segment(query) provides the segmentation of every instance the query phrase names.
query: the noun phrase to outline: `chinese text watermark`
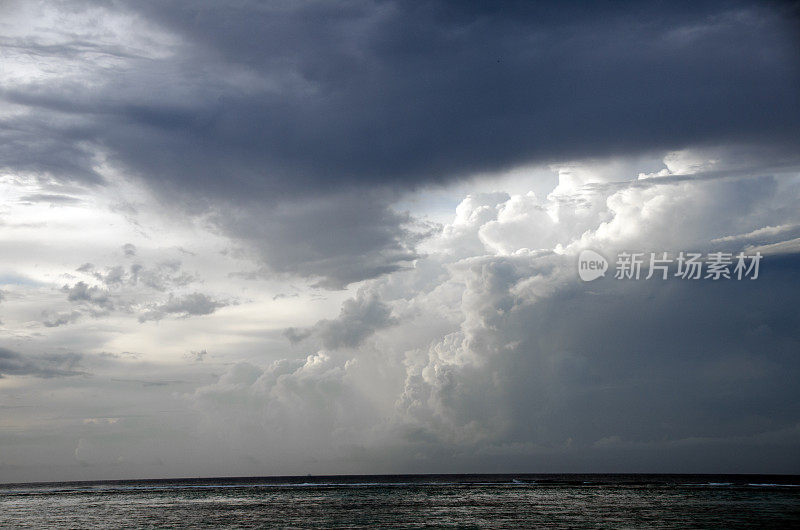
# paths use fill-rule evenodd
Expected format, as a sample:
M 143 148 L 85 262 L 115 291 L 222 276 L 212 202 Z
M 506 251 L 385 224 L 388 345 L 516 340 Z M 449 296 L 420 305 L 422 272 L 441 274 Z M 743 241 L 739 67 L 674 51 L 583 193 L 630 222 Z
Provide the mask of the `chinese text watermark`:
M 759 266 L 763 257 L 760 252 L 750 255 L 743 253 L 713 252 L 706 254 L 680 251 L 676 256 L 667 252 L 620 252 L 615 262 L 614 278 L 638 280 L 655 278 L 665 280 L 672 277 L 687 280 L 730 280 L 757 279 L 759 275 Z M 596 251 L 585 249 L 578 256 L 578 273 L 581 280 L 588 282 L 605 275 L 609 268 L 609 261 Z

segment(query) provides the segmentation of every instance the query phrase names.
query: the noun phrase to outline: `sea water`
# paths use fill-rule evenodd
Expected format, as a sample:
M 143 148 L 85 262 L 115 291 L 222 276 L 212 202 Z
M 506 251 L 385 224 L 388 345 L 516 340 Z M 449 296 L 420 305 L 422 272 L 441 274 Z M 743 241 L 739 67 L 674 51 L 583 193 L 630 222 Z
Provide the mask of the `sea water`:
M 333 528 L 531 528 L 780 528 L 800 524 L 800 476 L 714 475 L 519 475 L 417 475 L 194 479 L 18 484 L 0 484 L 0 528 L 136 528 L 140 527 Z

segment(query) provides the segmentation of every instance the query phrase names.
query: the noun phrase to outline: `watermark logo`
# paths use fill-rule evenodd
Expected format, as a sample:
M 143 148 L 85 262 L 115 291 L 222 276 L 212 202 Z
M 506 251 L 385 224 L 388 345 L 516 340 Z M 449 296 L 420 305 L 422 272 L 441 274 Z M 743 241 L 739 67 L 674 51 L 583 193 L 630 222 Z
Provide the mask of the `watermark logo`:
M 581 280 L 585 282 L 590 282 L 604 275 L 608 269 L 609 265 L 604 256 L 593 250 L 585 249 L 580 252 L 578 260 L 578 273 Z
M 760 263 L 763 257 L 758 251 L 753 255 L 747 255 L 742 252 L 737 254 L 721 252 L 713 252 L 706 255 L 682 251 L 676 256 L 663 252 L 651 252 L 648 257 L 643 253 L 620 252 L 617 256 L 613 278 L 622 280 L 659 279 L 666 280 L 672 277 L 684 280 L 741 280 L 745 279 L 756 280 L 759 276 Z M 609 262 L 596 251 L 586 249 L 580 252 L 578 260 L 578 273 L 581 281 L 590 282 L 604 275 L 609 268 Z

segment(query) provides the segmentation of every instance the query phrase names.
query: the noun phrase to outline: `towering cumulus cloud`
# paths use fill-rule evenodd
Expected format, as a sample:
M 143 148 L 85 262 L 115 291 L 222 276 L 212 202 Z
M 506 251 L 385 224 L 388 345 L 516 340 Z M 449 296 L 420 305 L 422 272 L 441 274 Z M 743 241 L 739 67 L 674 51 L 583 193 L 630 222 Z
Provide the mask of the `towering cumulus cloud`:
M 676 178 L 643 174 L 607 186 L 592 182 L 592 167 L 579 168 L 588 182 L 572 193 L 557 193 L 540 200 L 534 195 L 476 194 L 463 199 L 453 220 L 426 241 L 426 255 L 412 270 L 369 282 L 370 298 L 363 291 L 343 304 L 340 317 L 286 333 L 294 340 L 317 335 L 325 350 L 295 365 L 279 363 L 238 388 L 260 406 L 281 407 L 282 399 L 251 398 L 267 381 L 282 381 L 298 392 L 304 387 L 337 389 L 318 405 L 353 414 L 325 416 L 336 425 L 318 426 L 319 447 L 348 447 L 335 433 L 347 433 L 347 444 L 367 443 L 363 458 L 382 459 L 385 447 L 394 447 L 393 458 L 428 465 L 476 459 L 483 466 L 522 461 L 537 468 L 562 469 L 583 458 L 620 465 L 632 455 L 643 465 L 653 465 L 656 457 L 662 466 L 731 465 L 743 455 L 769 464 L 785 461 L 798 442 L 795 377 L 800 369 L 792 274 L 798 263 L 798 177 L 711 176 L 698 172 Z M 655 249 L 677 254 L 680 250 L 763 253 L 764 270 L 756 281 L 669 280 L 614 280 L 613 273 L 594 283 L 581 283 L 576 272 L 577 253 L 586 247 L 611 257 L 621 249 Z M 382 409 L 369 427 L 354 436 L 351 421 Z M 564 190 L 578 168 L 564 169 L 556 190 Z M 310 372 L 323 362 L 337 369 Z M 357 404 L 341 389 L 360 393 Z M 198 395 L 218 390 L 219 382 Z M 393 326 L 385 326 L 390 307 Z
M 0 41 L 4 70 L 0 86 L 0 408 L 10 431 L 0 437 L 0 473 L 13 479 L 438 471 L 800 471 L 800 323 L 796 312 L 800 258 L 800 42 L 797 7 L 779 2 L 597 3 L 588 6 L 559 2 L 358 2 L 8 2 L 1 6 Z M 730 258 L 730 278 L 681 278 L 674 259 L 661 275 L 649 259 L 662 254 Z M 577 263 L 584 249 L 609 263 L 604 275 L 582 282 Z M 641 278 L 616 279 L 620 256 L 641 255 Z M 747 255 L 749 269 L 733 272 L 738 254 Z

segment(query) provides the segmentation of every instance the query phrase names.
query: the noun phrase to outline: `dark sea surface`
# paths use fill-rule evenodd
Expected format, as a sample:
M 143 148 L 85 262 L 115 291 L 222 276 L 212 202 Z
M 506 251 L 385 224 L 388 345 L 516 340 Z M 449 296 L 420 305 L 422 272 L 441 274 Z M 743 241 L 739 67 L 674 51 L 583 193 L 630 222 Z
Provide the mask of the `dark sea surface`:
M 414 528 L 437 527 L 462 528 L 766 528 L 800 527 L 800 476 L 717 475 L 520 475 L 420 475 L 193 479 L 14 484 L 0 484 L 0 528 L 52 528 L 225 527 L 248 528 L 269 527 L 292 528 Z

